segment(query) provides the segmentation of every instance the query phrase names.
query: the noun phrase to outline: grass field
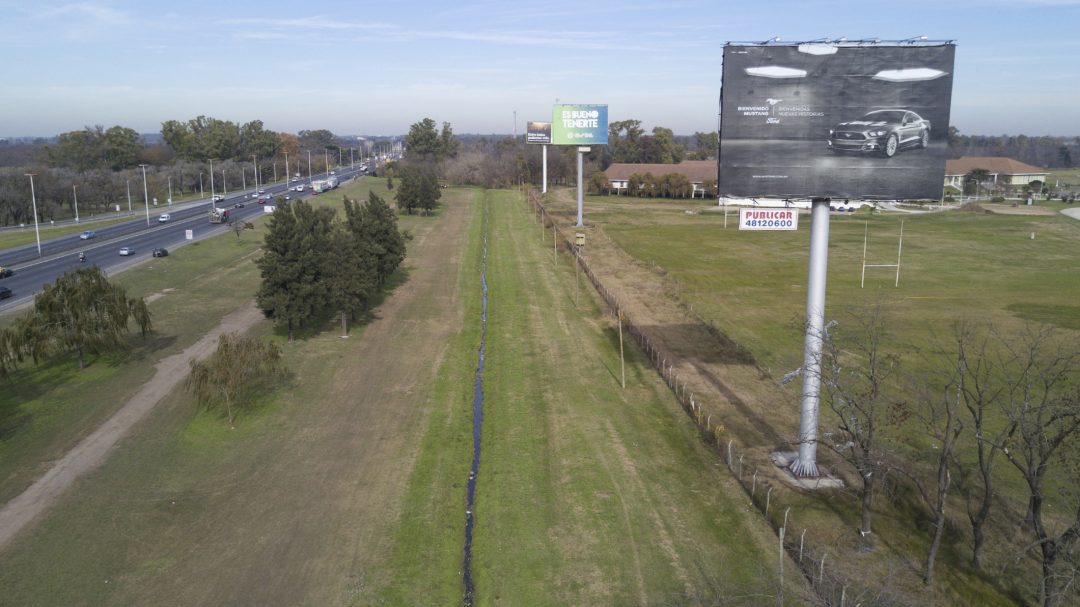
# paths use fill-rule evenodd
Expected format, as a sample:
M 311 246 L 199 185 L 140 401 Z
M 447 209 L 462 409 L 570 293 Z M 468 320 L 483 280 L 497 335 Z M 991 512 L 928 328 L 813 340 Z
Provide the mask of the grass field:
M 628 346 L 627 389 L 617 387 L 617 334 L 584 289 L 579 308 L 573 301 L 573 269 L 563 255 L 556 266 L 515 193 L 447 190 L 437 216 L 401 218 L 413 235 L 402 283 L 374 313 L 374 320 L 342 341 L 333 329 L 284 346 L 292 376 L 291 383 L 231 429 L 217 416 L 193 411 L 190 396 L 175 391 L 122 443 L 103 467 L 82 480 L 49 514 L 0 554 L 2 602 L 39 605 L 211 604 L 416 605 L 460 603 L 465 484 L 471 448 L 470 404 L 479 333 L 479 260 L 484 212 L 488 218 L 490 287 L 485 416 L 474 550 L 477 605 L 618 604 L 773 604 L 777 581 L 775 540 L 710 452 L 697 442 L 694 428 L 643 360 Z M 168 261 L 180 266 L 222 246 L 232 272 L 216 280 L 179 267 L 150 264 L 123 275 L 131 293 L 164 293 L 152 303 L 162 333 L 173 337 L 153 352 L 173 351 L 202 331 L 218 314 L 199 310 L 249 296 L 256 273 L 231 234 L 177 251 Z M 131 357 L 117 362 L 94 398 L 109 401 L 139 383 Z M 806 591 L 799 577 L 787 578 L 787 604 L 801 604 Z M 215 304 L 198 294 L 206 280 L 229 292 Z M 253 332 L 281 341 L 265 323 Z M 334 194 L 318 198 L 325 205 L 341 200 Z M 69 417 L 62 425 L 96 423 Z M 348 195 L 365 196 L 363 183 Z
M 904 371 L 917 374 L 933 365 L 925 356 L 950 347 L 954 321 L 965 319 L 1010 335 L 1029 322 L 1049 323 L 1075 340 L 1080 334 L 1080 276 L 1076 275 L 1080 222 L 1062 215 L 1014 215 L 951 212 L 913 215 L 863 213 L 835 215 L 831 223 L 826 317 L 852 327 L 862 309 L 880 302 L 890 311 L 893 344 L 904 353 Z M 751 354 L 758 377 L 743 358 L 720 366 L 740 404 L 723 413 L 735 436 L 762 459 L 766 452 L 795 439 L 798 381 L 781 390 L 775 380 L 802 363 L 802 337 L 809 230 L 769 233 L 739 232 L 731 217 L 725 231 L 723 214 L 704 210 L 700 202 L 639 200 L 593 196 L 585 202 L 587 232 L 609 240 L 632 261 L 608 269 L 605 280 L 618 284 L 623 294 L 658 284 L 646 306 L 659 307 L 661 298 L 677 302 L 686 318 L 713 325 Z M 897 578 L 896 584 L 923 595 L 917 576 L 927 541 L 923 511 L 906 490 L 890 496 L 876 513 L 875 534 L 884 548 L 879 558 L 861 554 L 851 573 L 860 578 L 868 571 Z M 1034 585 L 1030 560 L 1015 558 L 1015 545 L 999 537 L 992 549 L 1007 577 L 973 573 L 962 565 L 947 571 L 934 589 L 944 604 L 1012 604 L 1017 593 L 1029 593 Z M 837 500 L 784 491 L 778 501 L 798 513 L 799 525 L 811 526 L 816 543 L 842 552 L 856 550 L 850 530 L 857 522 L 857 501 L 852 496 Z M 1001 466 L 998 531 L 1019 542 L 1011 516 L 1024 513 L 1024 486 L 1016 474 Z M 956 503 L 943 561 L 958 564 L 968 559 L 962 504 Z M 919 459 L 927 441 L 913 420 L 889 429 L 899 440 L 900 453 Z M 904 232 L 899 288 L 894 286 L 895 268 L 867 269 L 865 289 L 859 287 L 864 233 L 868 234 L 867 263 L 896 263 L 901 220 Z M 572 197 L 555 194 L 549 202 L 564 225 L 573 221 Z M 698 344 L 679 344 L 683 351 L 707 352 L 708 333 L 697 324 Z M 659 328 L 659 333 L 691 341 L 695 338 L 679 324 Z M 889 558 L 912 563 L 891 576 Z M 612 257 L 614 252 L 601 247 L 601 256 Z M 1038 207 L 1064 208 L 1060 203 Z

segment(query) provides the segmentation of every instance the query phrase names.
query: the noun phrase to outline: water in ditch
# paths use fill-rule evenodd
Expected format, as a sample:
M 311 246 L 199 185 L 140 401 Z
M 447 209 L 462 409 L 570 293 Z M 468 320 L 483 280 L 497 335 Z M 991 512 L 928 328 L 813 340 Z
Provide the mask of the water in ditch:
M 485 214 L 481 271 L 481 287 L 482 291 L 481 308 L 481 332 L 478 353 L 478 362 L 475 375 L 472 405 L 473 421 L 473 440 L 472 459 L 466 494 L 466 516 L 463 573 L 463 578 L 465 590 L 464 605 L 471 607 L 474 603 L 474 594 L 475 590 L 471 571 L 474 518 L 473 512 L 475 491 L 481 451 L 481 431 L 483 420 L 483 377 L 485 365 L 488 286 L 486 280 L 487 240 L 486 212 Z

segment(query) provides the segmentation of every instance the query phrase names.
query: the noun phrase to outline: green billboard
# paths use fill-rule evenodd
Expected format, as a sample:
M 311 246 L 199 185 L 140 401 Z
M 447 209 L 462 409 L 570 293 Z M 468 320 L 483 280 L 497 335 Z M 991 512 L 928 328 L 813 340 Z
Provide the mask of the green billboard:
M 606 145 L 608 140 L 608 105 L 584 104 L 567 105 L 554 105 L 552 119 L 552 143 L 556 145 Z

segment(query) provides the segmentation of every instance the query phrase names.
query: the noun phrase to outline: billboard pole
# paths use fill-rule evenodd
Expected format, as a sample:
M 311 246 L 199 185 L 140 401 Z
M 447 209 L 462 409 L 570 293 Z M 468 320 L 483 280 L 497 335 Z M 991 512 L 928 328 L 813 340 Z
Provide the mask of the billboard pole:
M 821 366 L 824 332 L 824 315 L 827 269 L 830 204 L 830 198 L 814 197 L 812 201 L 811 227 L 807 301 L 806 307 L 807 317 L 804 344 L 803 385 L 802 389 L 798 457 L 791 464 L 790 468 L 795 477 L 812 478 L 820 476 L 816 460 L 816 449 L 819 415 L 821 376 Z
M 577 147 L 577 220 L 576 227 L 583 227 L 583 154 L 590 151 L 590 147 Z
M 547 153 L 548 147 L 546 144 L 542 146 L 542 193 L 547 193 Z

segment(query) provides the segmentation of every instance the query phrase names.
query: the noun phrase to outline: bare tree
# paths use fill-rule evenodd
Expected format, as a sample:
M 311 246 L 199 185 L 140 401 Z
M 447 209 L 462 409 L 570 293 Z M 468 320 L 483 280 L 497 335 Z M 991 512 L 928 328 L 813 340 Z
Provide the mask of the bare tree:
M 859 531 L 864 538 L 870 535 L 873 499 L 876 486 L 888 468 L 886 455 L 879 430 L 887 421 L 891 411 L 897 403 L 889 398 L 886 387 L 899 365 L 899 354 L 884 351 L 886 336 L 883 307 L 879 304 L 862 313 L 852 314 L 856 332 L 835 338 L 827 332 L 823 339 L 822 372 L 823 399 L 835 415 L 832 429 L 824 432 L 822 442 L 855 470 L 860 479 L 861 522 Z
M 1069 562 L 1080 538 L 1080 498 L 1075 489 L 1078 478 L 1064 479 L 1062 497 L 1074 501 L 1069 507 L 1071 520 L 1063 530 L 1056 531 L 1051 528 L 1060 526 L 1059 521 L 1046 520 L 1047 476 L 1052 473 L 1066 474 L 1070 459 L 1063 446 L 1080 431 L 1080 387 L 1076 384 L 1079 373 L 1080 351 L 1049 328 L 1034 329 L 1029 327 L 1019 340 L 1003 340 L 1002 346 L 1007 358 L 1002 368 L 1006 393 L 1001 406 L 1013 429 L 1000 448 L 1004 456 L 1022 476 L 1028 486 L 1029 502 L 1025 523 L 1029 524 L 1041 563 L 1041 573 L 1038 589 L 1038 602 L 1045 607 L 1059 606 L 1070 587 L 1062 584 L 1062 578 L 1070 578 L 1074 570 Z M 1058 568 L 1063 560 L 1066 572 Z
M 962 347 L 955 360 L 945 365 L 931 365 L 931 368 L 942 368 L 947 370 L 943 378 L 928 377 L 923 379 L 915 389 L 919 403 L 913 414 L 922 424 L 931 440 L 935 454 L 934 461 L 936 468 L 932 486 L 915 470 L 908 474 L 929 509 L 933 518 L 931 543 L 927 555 L 923 581 L 928 585 L 932 583 L 936 558 L 942 539 L 946 522 L 946 508 L 952 477 L 950 470 L 954 462 L 956 447 L 965 427 L 961 415 L 965 361 L 961 355 Z
M 998 380 L 999 366 L 990 354 L 988 346 L 989 339 L 985 333 L 969 325 L 960 325 L 956 332 L 957 356 L 956 363 L 959 374 L 959 391 L 975 441 L 976 464 L 975 469 L 963 462 L 957 462 L 957 488 L 965 500 L 967 516 L 971 527 L 973 540 L 971 565 L 978 570 L 982 568 L 982 553 L 985 540 L 984 526 L 991 512 L 994 494 L 994 472 L 996 457 L 1001 451 L 1000 446 L 1013 430 L 1011 421 L 1001 426 L 988 423 L 987 412 L 995 411 L 1005 391 L 1003 383 Z

